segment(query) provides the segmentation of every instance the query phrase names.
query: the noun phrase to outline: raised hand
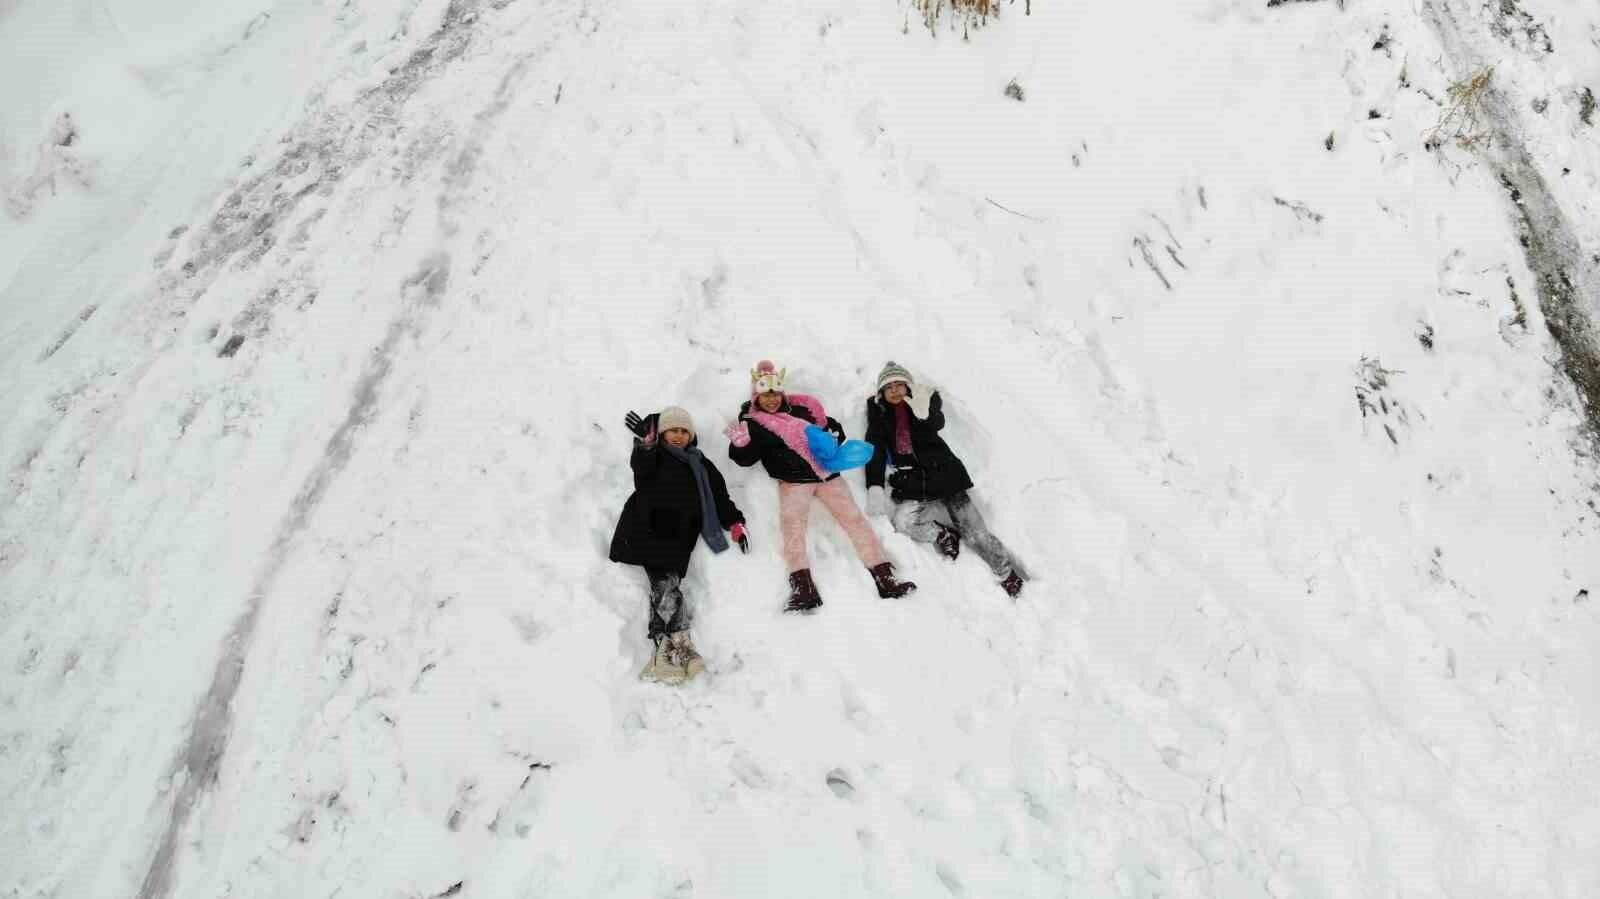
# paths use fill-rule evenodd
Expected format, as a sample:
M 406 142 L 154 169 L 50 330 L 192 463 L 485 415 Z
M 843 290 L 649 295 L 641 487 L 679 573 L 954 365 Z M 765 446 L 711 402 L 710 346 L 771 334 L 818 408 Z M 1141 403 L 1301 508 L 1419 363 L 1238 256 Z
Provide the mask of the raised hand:
M 733 446 L 744 447 L 750 443 L 750 436 L 747 424 L 743 419 L 728 426 L 723 432 Z
M 635 412 L 631 410 L 627 412 L 624 421 L 625 425 L 630 432 L 641 438 L 645 437 L 647 429 L 643 419 Z
M 939 411 L 942 401 L 938 391 L 931 387 L 927 387 L 908 397 L 906 402 L 914 416 L 920 420 L 927 420 Z

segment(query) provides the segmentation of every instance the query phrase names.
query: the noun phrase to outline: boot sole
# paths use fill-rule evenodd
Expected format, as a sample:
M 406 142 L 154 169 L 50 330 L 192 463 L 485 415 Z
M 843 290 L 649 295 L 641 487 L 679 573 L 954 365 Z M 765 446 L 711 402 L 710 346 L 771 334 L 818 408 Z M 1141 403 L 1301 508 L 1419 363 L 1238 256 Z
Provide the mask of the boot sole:
M 639 679 L 648 682 L 671 684 L 678 684 L 688 679 L 691 675 L 681 668 L 671 667 L 663 667 L 652 664 L 646 666 L 639 674 Z

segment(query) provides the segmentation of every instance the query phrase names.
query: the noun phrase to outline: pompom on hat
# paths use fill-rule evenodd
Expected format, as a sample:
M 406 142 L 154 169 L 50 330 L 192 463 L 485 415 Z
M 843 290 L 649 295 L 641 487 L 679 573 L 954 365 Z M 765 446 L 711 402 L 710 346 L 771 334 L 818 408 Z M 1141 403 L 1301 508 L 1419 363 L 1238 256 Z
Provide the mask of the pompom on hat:
M 676 428 L 687 430 L 694 437 L 696 432 L 691 415 L 685 409 L 675 406 L 669 406 L 664 408 L 659 412 L 657 425 L 659 433 L 663 434 L 667 431 Z
M 878 375 L 876 389 L 880 393 L 888 386 L 893 383 L 899 382 L 906 385 L 908 392 L 914 392 L 915 383 L 909 370 L 893 361 L 888 361 Z
M 757 395 L 768 392 L 784 393 L 786 369 L 778 369 L 771 360 L 761 360 L 751 372 L 751 385 L 752 395 Z

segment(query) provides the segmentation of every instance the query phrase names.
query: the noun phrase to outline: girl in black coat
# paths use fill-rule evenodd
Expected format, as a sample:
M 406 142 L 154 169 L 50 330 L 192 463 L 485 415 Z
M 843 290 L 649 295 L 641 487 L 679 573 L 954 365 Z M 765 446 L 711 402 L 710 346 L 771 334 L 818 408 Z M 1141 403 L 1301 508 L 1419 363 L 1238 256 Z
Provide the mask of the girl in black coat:
M 867 400 L 867 429 L 865 439 L 876 448 L 865 469 L 869 514 L 890 515 L 894 528 L 917 541 L 934 544 L 948 559 L 956 559 L 964 539 L 1002 580 L 1000 585 L 1013 599 L 1020 593 L 1025 577 L 1012 555 L 988 527 L 967 492 L 974 486 L 965 467 L 939 434 L 946 423 L 940 394 L 935 390 L 919 391 L 907 369 L 891 361 L 880 372 L 875 395 Z M 886 477 L 892 493 L 884 497 L 885 472 L 891 465 L 894 471 Z M 950 519 L 949 525 L 935 518 L 941 506 Z
M 722 532 L 726 528 L 744 553 L 749 551 L 743 516 L 729 496 L 725 481 L 713 464 L 700 453 L 690 414 L 678 407 L 669 407 L 644 419 L 630 411 L 624 422 L 636 435 L 630 462 L 636 488 L 623 507 L 608 554 L 613 562 L 643 566 L 651 589 L 648 635 L 655 645 L 655 656 L 642 674 L 645 678 L 674 681 L 691 677 L 705 667 L 690 638 L 691 613 L 683 599 L 681 583 L 697 540 L 704 539 L 713 552 L 722 553 L 729 545 Z
M 778 484 L 780 527 L 784 560 L 789 572 L 790 593 L 784 611 L 809 614 L 823 604 L 811 573 L 807 545 L 811 500 L 819 500 L 845 532 L 862 563 L 867 567 L 880 597 L 896 598 L 908 595 L 917 585 L 897 579 L 878 539 L 840 476 L 820 462 L 811 449 L 809 431 L 820 428 L 841 444 L 846 438 L 841 424 L 827 415 L 820 401 L 807 395 L 785 393 L 785 373 L 768 360 L 761 360 L 751 372 L 751 399 L 742 405 L 738 420 L 725 431 L 730 441 L 729 457 L 744 468 L 760 463 Z

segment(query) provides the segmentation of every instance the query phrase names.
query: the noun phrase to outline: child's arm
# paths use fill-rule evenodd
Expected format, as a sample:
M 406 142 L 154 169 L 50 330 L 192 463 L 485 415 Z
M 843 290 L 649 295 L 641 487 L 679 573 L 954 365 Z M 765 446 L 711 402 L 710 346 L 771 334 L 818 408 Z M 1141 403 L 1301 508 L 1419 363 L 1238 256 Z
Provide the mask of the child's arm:
M 867 400 L 867 431 L 864 439 L 874 447 L 873 455 L 864 468 L 866 483 L 869 490 L 874 487 L 883 488 L 888 455 L 886 448 L 890 441 L 883 432 L 878 419 L 874 414 L 872 398 Z
M 749 550 L 749 543 L 745 527 L 744 516 L 731 499 L 724 479 L 714 465 L 708 460 L 704 460 L 713 495 L 714 502 L 721 525 L 730 532 L 730 536 L 738 543 L 742 552 L 747 554 Z
M 712 491 L 714 502 L 722 528 L 727 529 L 745 520 L 742 513 L 732 500 L 724 478 L 710 460 L 706 459 L 704 463 Z
M 630 460 L 636 487 L 642 486 L 655 480 L 658 474 L 661 454 L 655 441 L 646 442 L 642 439 L 636 437 Z
M 630 461 L 637 487 L 654 480 L 658 472 L 660 455 L 657 451 L 657 429 L 658 415 L 654 414 L 641 418 L 631 410 L 625 418 L 625 426 L 636 435 Z
M 873 454 L 864 467 L 867 490 L 867 501 L 866 510 L 869 515 L 885 516 L 890 513 L 889 499 L 884 489 L 885 475 L 888 457 L 888 447 L 892 441 L 892 435 L 885 432 L 881 417 L 875 414 L 873 399 L 868 398 L 866 412 L 866 441 L 873 446 Z
M 750 422 L 741 410 L 740 418 L 724 432 L 730 439 L 729 450 L 729 458 L 741 467 L 751 467 L 761 459 L 762 449 L 758 442 L 762 429 L 752 429 Z
M 942 397 L 938 390 L 933 390 L 930 397 L 928 413 L 925 420 L 932 430 L 937 431 L 942 429 L 945 424 L 945 418 L 942 408 Z

